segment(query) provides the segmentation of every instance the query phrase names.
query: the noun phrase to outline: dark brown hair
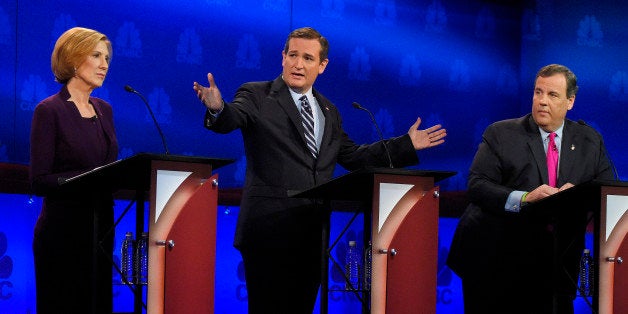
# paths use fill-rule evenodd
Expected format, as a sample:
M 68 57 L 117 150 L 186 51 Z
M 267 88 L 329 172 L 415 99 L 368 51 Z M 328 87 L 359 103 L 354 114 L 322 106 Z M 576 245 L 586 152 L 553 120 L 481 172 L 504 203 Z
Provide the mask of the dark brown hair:
M 290 33 L 285 43 L 284 52 L 287 53 L 289 48 L 289 43 L 290 39 L 295 38 L 313 39 L 317 39 L 321 46 L 321 50 L 319 56 L 321 62 L 328 58 L 329 44 L 326 38 L 322 36 L 319 32 L 314 29 L 310 27 L 305 27 L 294 30 Z
M 548 77 L 557 74 L 562 74 L 565 76 L 567 84 L 567 89 L 566 94 L 567 98 L 569 98 L 576 95 L 578 88 L 577 83 L 577 79 L 574 73 L 570 69 L 565 66 L 558 64 L 551 64 L 546 66 L 545 66 L 539 70 L 536 77 Z

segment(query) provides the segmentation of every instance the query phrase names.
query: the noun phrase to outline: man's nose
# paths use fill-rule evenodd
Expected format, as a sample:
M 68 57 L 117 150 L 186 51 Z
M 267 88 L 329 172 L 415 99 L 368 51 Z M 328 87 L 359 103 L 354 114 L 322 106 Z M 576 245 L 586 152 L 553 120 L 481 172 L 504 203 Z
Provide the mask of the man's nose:
M 296 58 L 295 67 L 300 68 L 302 68 L 304 63 L 303 59 L 301 58 Z
M 544 94 L 543 94 L 539 96 L 539 103 L 542 105 L 547 105 L 548 103 L 548 96 Z

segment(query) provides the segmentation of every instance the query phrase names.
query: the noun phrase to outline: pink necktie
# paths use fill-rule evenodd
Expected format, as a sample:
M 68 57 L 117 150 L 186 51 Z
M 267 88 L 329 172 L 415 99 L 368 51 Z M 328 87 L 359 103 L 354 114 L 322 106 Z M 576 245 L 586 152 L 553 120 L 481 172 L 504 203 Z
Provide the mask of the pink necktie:
M 556 133 L 552 132 L 549 136 L 549 140 L 547 152 L 547 164 L 548 172 L 549 186 L 556 187 L 557 176 L 558 156 L 558 150 L 555 143 L 555 139 Z

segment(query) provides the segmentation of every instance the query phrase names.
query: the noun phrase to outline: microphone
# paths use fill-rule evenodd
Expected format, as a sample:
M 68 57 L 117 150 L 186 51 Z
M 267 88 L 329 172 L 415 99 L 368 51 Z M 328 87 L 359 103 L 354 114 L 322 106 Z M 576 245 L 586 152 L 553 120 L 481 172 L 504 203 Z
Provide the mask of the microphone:
M 389 162 L 389 166 L 390 168 L 394 168 L 389 150 L 381 132 L 381 131 L 372 113 L 367 109 L 363 107 L 359 104 L 357 102 L 353 102 L 352 105 L 355 109 L 363 110 L 367 112 L 369 115 L 373 124 L 375 127 L 379 137 L 382 142 Z
M 165 137 L 158 123 L 148 102 L 144 96 L 140 93 L 128 85 L 125 85 L 124 88 L 127 92 L 136 94 L 137 95 L 142 99 L 145 104 L 154 123 L 158 131 L 162 141 L 165 150 L 165 154 L 168 155 L 169 151 L 167 146 Z
M 617 169 L 616 168 L 614 163 L 605 147 L 606 146 L 601 147 L 603 148 L 611 167 L 613 171 L 614 178 L 617 182 L 618 181 L 620 180 Z M 586 123 L 584 120 L 580 119 L 576 122 L 578 122 L 578 124 L 589 127 L 593 129 L 597 132 L 594 128 L 587 124 Z

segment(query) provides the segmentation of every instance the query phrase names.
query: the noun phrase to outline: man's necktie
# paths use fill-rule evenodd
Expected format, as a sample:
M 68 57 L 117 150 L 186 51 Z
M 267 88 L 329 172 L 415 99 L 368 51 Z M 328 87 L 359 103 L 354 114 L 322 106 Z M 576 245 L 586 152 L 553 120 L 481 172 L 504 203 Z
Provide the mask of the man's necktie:
M 557 180 L 558 158 L 558 150 L 555 141 L 556 133 L 552 132 L 549 136 L 549 141 L 547 151 L 547 164 L 548 172 L 549 186 L 556 187 Z
M 316 159 L 317 156 L 317 149 L 315 137 L 314 132 L 314 121 L 313 116 L 312 109 L 305 95 L 300 98 L 301 104 L 301 109 L 302 123 L 304 127 L 305 131 L 305 136 L 308 148 L 312 154 Z

